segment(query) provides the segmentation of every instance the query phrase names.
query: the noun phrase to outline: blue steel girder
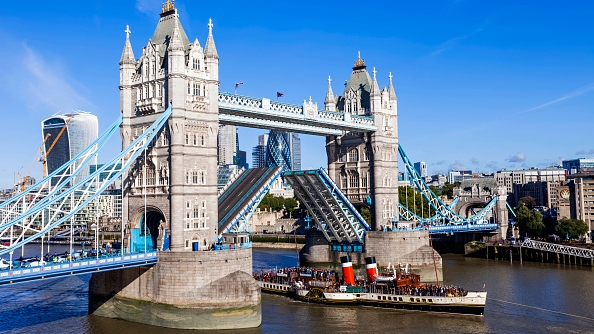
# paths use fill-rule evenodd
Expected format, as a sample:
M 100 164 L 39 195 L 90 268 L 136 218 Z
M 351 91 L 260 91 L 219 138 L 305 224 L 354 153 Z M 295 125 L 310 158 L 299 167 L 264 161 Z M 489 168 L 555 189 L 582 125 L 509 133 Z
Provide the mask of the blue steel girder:
M 5 201 L 0 204 L 0 214 L 1 218 L 0 225 L 1 230 L 4 225 L 18 217 L 24 212 L 44 205 L 51 198 L 69 184 L 72 179 L 79 174 L 83 167 L 88 165 L 89 161 L 100 151 L 118 129 L 122 121 L 121 115 L 107 130 L 87 147 L 65 164 L 37 183 L 27 188 L 22 192 Z
M 412 212 L 401 203 L 399 203 L 399 207 L 403 210 L 400 211 L 400 218 L 406 221 L 418 221 L 420 224 L 437 222 L 442 220 L 445 218 L 441 214 L 437 213 L 434 216 L 426 218 L 421 217 Z M 451 203 L 446 206 L 452 208 L 456 205 L 459 200 L 459 197 L 456 197 Z
M 362 132 L 375 132 L 377 129 L 371 116 L 361 116 L 345 113 L 320 110 L 316 110 L 315 104 L 299 106 L 280 102 L 264 98 L 256 98 L 238 95 L 225 92 L 219 92 L 219 123 L 224 124 L 252 127 L 318 135 L 341 135 L 345 132 L 351 131 Z
M 9 222 L 3 223 L 0 229 L 0 238 L 9 238 L 9 245 L 0 244 L 0 255 L 6 254 L 31 241 L 42 237 L 50 231 L 68 220 L 94 200 L 112 183 L 124 173 L 133 164 L 143 151 L 149 148 L 157 134 L 166 123 L 171 113 L 171 108 L 168 108 L 141 134 L 125 149 L 108 163 L 99 168 L 84 179 L 69 187 L 57 192 L 52 192 L 52 196 L 48 196 Z M 88 168 L 88 164 L 80 167 L 63 181 L 66 183 L 73 182 L 75 177 L 82 168 Z M 36 226 L 36 218 L 43 218 L 41 227 Z M 15 227 L 21 230 L 17 236 L 13 235 Z M 94 155 L 99 153 L 95 150 Z M 86 162 L 91 160 L 92 156 Z
M 400 144 L 398 146 L 399 153 L 408 172 L 411 177 L 411 183 L 420 191 L 422 195 L 429 204 L 436 212 L 449 221 L 463 221 L 466 219 L 459 215 L 441 201 L 430 189 L 423 179 L 418 174 L 410 160 L 402 148 Z
M 283 174 L 287 180 L 291 183 L 297 195 L 301 201 L 307 208 L 314 220 L 329 242 L 346 243 L 363 243 L 364 235 L 367 230 L 369 230 L 369 226 L 345 197 L 322 169 L 317 171 L 289 172 Z

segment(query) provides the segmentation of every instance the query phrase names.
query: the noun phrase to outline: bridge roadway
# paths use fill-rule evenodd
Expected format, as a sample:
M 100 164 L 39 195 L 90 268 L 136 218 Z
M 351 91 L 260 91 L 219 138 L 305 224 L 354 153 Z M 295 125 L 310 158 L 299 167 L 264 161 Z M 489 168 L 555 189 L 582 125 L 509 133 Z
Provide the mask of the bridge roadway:
M 219 233 L 222 233 L 234 219 L 256 195 L 261 188 L 268 182 L 270 177 L 279 167 L 272 168 L 263 168 L 247 169 L 244 173 L 225 193 L 221 194 L 220 200 L 218 204 L 219 228 Z
M 91 257 L 59 263 L 55 263 L 49 262 L 45 265 L 32 267 L 21 267 L 17 268 L 0 270 L 0 285 L 20 283 L 37 280 L 61 277 L 116 270 L 133 267 L 150 266 L 157 263 L 157 251 L 152 251 L 145 253 L 130 253 L 122 255 Z

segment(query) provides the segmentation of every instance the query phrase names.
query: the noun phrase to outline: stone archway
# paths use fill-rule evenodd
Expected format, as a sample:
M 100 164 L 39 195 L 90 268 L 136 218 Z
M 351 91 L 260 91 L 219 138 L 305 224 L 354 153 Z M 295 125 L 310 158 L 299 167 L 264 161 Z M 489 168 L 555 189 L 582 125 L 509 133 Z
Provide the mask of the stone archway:
M 146 206 L 146 211 L 144 207 L 140 209 L 133 220 L 131 231 L 131 251 L 144 251 L 145 247 L 147 251 L 156 250 L 161 250 L 163 246 L 164 230 L 168 227 L 167 225 L 165 216 L 159 208 Z

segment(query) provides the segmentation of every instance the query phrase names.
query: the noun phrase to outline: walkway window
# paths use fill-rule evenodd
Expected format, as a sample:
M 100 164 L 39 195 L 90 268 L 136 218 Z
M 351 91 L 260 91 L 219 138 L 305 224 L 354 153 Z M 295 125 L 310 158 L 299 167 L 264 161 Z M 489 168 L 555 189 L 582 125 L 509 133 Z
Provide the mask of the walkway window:
M 351 171 L 349 174 L 349 188 L 359 188 L 359 177 L 357 172 L 355 171 Z
M 150 165 L 147 166 L 147 171 L 146 184 L 149 186 L 155 185 L 155 180 L 156 178 L 154 166 Z
M 348 156 L 348 161 L 353 162 L 355 162 L 359 160 L 358 155 L 358 151 L 355 147 L 354 149 L 350 150 Z

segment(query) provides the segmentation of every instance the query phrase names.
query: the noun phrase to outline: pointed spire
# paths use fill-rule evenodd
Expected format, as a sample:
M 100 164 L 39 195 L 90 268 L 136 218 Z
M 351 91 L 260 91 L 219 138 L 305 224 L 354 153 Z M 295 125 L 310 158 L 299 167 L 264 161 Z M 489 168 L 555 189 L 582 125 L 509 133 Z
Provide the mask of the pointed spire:
M 132 48 L 130 41 L 129 36 L 131 32 L 128 25 L 126 25 L 126 29 L 125 31 L 126 35 L 126 39 L 124 47 L 120 61 L 120 64 L 129 63 L 135 64 L 135 60 Z
M 331 85 L 332 80 L 330 76 L 328 76 L 328 89 L 324 103 L 326 111 L 327 110 L 332 111 L 336 111 L 336 100 L 333 93 Z
M 328 88 L 326 96 L 325 103 L 332 102 L 334 102 L 335 98 L 334 97 L 333 91 L 331 86 L 331 82 L 332 80 L 330 76 L 328 76 Z
M 375 67 L 373 69 L 373 81 L 371 91 L 371 96 L 378 96 L 380 95 L 380 91 L 378 83 L 376 77 L 376 72 L 377 74 Z
M 197 38 L 196 38 L 192 44 L 192 47 L 190 47 L 194 50 L 200 50 L 201 52 L 201 46 Z
M 171 38 L 168 48 L 169 51 L 178 50 L 184 50 L 184 48 L 178 23 L 178 21 L 176 18 L 175 22 L 174 27 Z
M 395 99 L 396 97 L 395 91 L 393 86 L 392 79 L 393 77 L 391 71 L 389 74 L 389 82 L 388 91 L 390 99 Z
M 209 58 L 219 59 L 215 45 L 214 39 L 212 34 L 212 30 L 213 26 L 212 19 L 209 19 L 208 28 L 209 28 L 209 32 L 206 43 L 205 50 L 205 55 L 208 59 Z

